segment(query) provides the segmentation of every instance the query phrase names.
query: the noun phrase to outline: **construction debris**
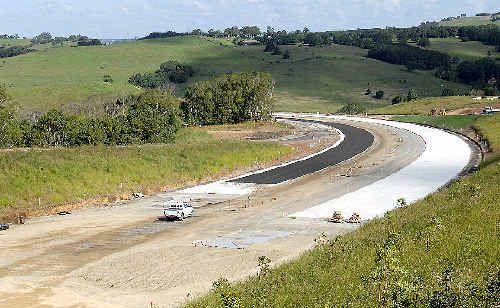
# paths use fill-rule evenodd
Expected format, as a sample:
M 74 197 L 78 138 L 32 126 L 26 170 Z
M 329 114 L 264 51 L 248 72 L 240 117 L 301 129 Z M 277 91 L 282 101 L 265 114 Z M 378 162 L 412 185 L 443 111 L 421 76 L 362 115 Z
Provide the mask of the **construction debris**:
M 356 224 L 361 223 L 361 217 L 359 213 L 355 212 L 354 212 L 350 218 L 345 222 L 350 223 Z
M 17 219 L 17 223 L 20 224 L 24 224 L 25 222 L 26 216 L 23 214 L 18 214 Z
M 145 197 L 145 195 L 139 192 L 134 192 L 133 194 L 132 192 L 132 197 L 135 199 L 141 199 Z
M 335 211 L 331 218 L 328 219 L 329 222 L 336 223 L 341 223 L 345 220 L 344 219 L 340 211 Z

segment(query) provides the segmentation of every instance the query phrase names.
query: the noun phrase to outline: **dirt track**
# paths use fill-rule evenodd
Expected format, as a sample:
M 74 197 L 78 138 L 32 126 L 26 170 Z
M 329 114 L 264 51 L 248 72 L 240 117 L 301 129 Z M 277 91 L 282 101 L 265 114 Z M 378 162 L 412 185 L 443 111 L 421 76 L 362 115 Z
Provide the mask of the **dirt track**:
M 263 186 L 254 194 L 229 200 L 218 196 L 205 196 L 196 203 L 196 216 L 183 222 L 160 222 L 155 219 L 161 212 L 161 202 L 172 194 L 164 194 L 114 207 L 86 209 L 65 217 L 48 217 L 36 219 L 0 235 L 0 307 L 148 307 L 151 302 L 160 307 L 176 306 L 193 297 L 209 290 L 212 282 L 222 276 L 233 280 L 240 279 L 256 271 L 257 257 L 266 255 L 276 264 L 294 258 L 312 246 L 316 237 L 323 232 L 333 235 L 352 230 L 354 226 L 329 224 L 320 220 L 289 219 L 286 215 L 326 201 L 383 178 L 413 161 L 423 151 L 424 145 L 420 138 L 408 132 L 387 127 L 358 124 L 375 134 L 375 142 L 367 152 L 347 162 L 281 185 Z M 205 247 L 214 245 L 228 247 L 224 248 Z

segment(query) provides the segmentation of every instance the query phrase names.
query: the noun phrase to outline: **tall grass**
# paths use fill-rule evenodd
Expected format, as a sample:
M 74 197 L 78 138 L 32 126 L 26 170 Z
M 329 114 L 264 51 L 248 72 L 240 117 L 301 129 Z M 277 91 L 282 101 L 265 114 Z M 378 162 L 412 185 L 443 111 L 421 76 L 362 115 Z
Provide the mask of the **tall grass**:
M 180 132 L 176 144 L 115 147 L 99 146 L 95 147 L 63 148 L 43 150 L 11 151 L 0 152 L 0 214 L 16 209 L 34 210 L 40 206 L 43 208 L 110 195 L 128 194 L 133 191 L 155 191 L 159 189 L 175 188 L 186 184 L 208 179 L 219 174 L 227 174 L 236 170 L 250 167 L 260 163 L 276 160 L 291 152 L 290 148 L 274 143 L 260 143 L 232 140 L 217 140 L 200 129 L 185 129 Z
M 496 160 L 475 174 L 456 181 L 448 187 L 404 208 L 399 208 L 386 214 L 384 218 L 372 220 L 350 234 L 333 239 L 306 253 L 297 260 L 242 282 L 231 285 L 221 280 L 214 284 L 214 290 L 204 297 L 189 304 L 190 307 L 494 307 L 499 304 L 500 264 L 500 251 L 498 229 L 500 218 L 500 164 L 497 153 Z M 497 151 L 500 133 L 498 116 L 480 118 L 478 126 Z

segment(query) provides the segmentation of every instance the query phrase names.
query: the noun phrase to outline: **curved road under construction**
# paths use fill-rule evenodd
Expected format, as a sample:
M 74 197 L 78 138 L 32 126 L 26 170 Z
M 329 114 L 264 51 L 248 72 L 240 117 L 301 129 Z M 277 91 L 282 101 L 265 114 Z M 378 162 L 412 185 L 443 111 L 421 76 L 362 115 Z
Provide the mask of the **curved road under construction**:
M 308 120 L 300 120 L 303 122 L 316 123 L 333 127 L 339 130 L 344 134 L 345 138 L 339 145 L 319 154 L 304 160 L 300 160 L 296 162 L 262 172 L 249 175 L 232 180 L 229 182 L 244 183 L 267 184 L 277 184 L 298 178 L 302 176 L 316 172 L 350 159 L 355 156 L 367 150 L 374 143 L 374 135 L 364 129 L 349 125 L 337 123 L 332 123 Z

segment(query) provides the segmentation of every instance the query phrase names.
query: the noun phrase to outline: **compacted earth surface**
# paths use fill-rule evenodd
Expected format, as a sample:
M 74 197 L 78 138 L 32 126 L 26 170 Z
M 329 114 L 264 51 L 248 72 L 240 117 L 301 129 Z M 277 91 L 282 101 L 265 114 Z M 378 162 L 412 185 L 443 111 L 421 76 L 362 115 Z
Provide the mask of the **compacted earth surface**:
M 374 136 L 372 145 L 368 149 L 348 160 L 314 173 L 278 184 L 257 185 L 249 194 L 191 193 L 184 191 L 172 191 L 127 202 L 121 202 L 108 206 L 82 209 L 65 216 L 48 216 L 30 219 L 24 225 L 14 226 L 6 232 L 0 233 L 0 307 L 167 307 L 178 306 L 209 290 L 213 282 L 221 277 L 234 281 L 255 273 L 259 256 L 268 256 L 274 265 L 290 260 L 311 248 L 322 235 L 333 236 L 353 230 L 358 225 L 329 223 L 322 219 L 290 218 L 290 214 L 309 208 L 358 189 L 390 175 L 411 163 L 423 152 L 426 146 L 420 137 L 408 131 L 382 125 L 346 122 L 346 124 L 364 129 Z M 275 137 L 281 142 L 295 146 L 304 156 L 336 143 L 340 137 L 331 127 L 315 124 L 295 124 L 304 133 Z M 194 216 L 183 221 L 165 221 L 161 219 L 165 202 L 172 198 L 190 199 L 195 209 Z M 224 131 L 213 132 L 224 138 Z

